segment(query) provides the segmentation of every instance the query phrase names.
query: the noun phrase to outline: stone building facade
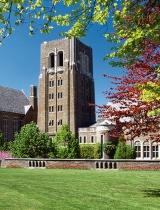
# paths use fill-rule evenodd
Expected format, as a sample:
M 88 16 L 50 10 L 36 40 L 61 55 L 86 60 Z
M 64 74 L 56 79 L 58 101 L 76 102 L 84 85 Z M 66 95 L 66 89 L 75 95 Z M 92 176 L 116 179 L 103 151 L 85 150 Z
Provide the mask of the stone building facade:
M 27 97 L 23 91 L 16 90 L 11 88 L 0 86 L 0 131 L 2 131 L 3 135 L 4 138 L 6 142 L 12 141 L 14 138 L 14 134 L 20 130 L 22 126 L 33 121 L 37 123 L 37 88 L 34 86 L 30 86 L 30 98 Z
M 126 142 L 130 145 L 135 147 L 136 153 L 136 159 L 160 159 L 160 142 L 158 142 L 153 139 L 152 140 L 152 135 L 144 136 L 141 135 L 141 136 L 134 138 L 136 139 L 134 139 Z
M 47 132 L 50 136 L 54 136 L 60 128 L 62 124 L 67 124 L 72 132 L 78 137 L 78 128 L 91 125 L 95 122 L 95 107 L 90 105 L 90 103 L 94 104 L 95 100 L 94 85 L 93 72 L 92 49 L 75 38 L 68 39 L 67 37 L 63 39 L 56 40 L 49 42 L 44 42 L 41 46 L 41 67 L 39 79 L 39 93 L 38 116 L 38 126 L 42 132 Z
M 82 144 L 89 144 L 102 143 L 102 144 L 106 142 L 110 142 L 110 141 L 114 143 L 116 140 L 116 139 L 112 137 L 107 133 L 111 130 L 112 126 L 110 121 L 109 120 L 99 119 L 96 123 L 88 127 L 82 127 L 78 129 L 79 137 L 79 143 Z
M 100 143 L 102 147 L 102 145 L 107 142 L 111 142 L 116 144 L 118 140 L 118 139 L 113 137 L 109 135 L 109 131 L 111 130 L 113 125 L 112 124 L 109 120 L 99 119 L 96 123 L 88 127 L 82 127 L 78 129 L 79 139 L 79 144 L 93 144 Z M 110 157 L 103 152 L 103 158 L 108 158 Z

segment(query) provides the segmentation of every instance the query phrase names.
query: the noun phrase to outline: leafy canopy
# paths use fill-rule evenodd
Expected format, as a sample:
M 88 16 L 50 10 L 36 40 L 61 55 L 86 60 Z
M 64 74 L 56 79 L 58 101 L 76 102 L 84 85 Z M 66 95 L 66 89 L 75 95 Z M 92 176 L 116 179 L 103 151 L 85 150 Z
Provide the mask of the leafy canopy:
M 37 126 L 34 122 L 30 122 L 32 123 L 27 124 L 21 128 L 20 132 L 15 134 L 15 140 L 12 142 L 11 142 L 9 147 L 11 152 L 14 156 L 14 157 L 23 158 L 32 158 L 41 157 L 45 158 L 49 157 L 49 154 L 54 150 L 52 142 L 52 140 L 48 135 L 44 133 L 40 133 L 40 132 Z
M 30 35 L 34 34 L 38 30 L 43 33 L 49 33 L 55 24 L 63 26 L 70 26 L 71 28 L 66 32 L 61 34 L 70 37 L 72 36 L 77 37 L 83 37 L 86 35 L 87 31 L 91 25 L 96 24 L 102 25 L 107 28 L 107 19 L 113 17 L 113 25 L 115 32 L 111 33 L 103 33 L 107 40 L 116 43 L 116 47 L 112 49 L 115 51 L 105 57 L 108 58 L 124 58 L 130 65 L 141 53 L 142 40 L 153 38 L 152 39 L 155 43 L 159 42 L 160 21 L 159 10 L 159 0 L 123 0 L 119 1 L 115 0 L 64 0 L 28 0 L 30 1 L 22 0 L 2 0 L 0 3 L 0 19 L 1 27 L 0 32 L 1 42 L 6 36 L 10 35 L 16 26 L 29 22 Z M 123 62 L 111 62 L 112 65 L 124 65 Z M 65 13 L 61 11 L 67 11 Z
M 159 44 L 160 36 L 159 38 L 160 24 L 160 0 L 122 0 L 120 1 L 114 0 L 47 0 L 49 1 L 42 0 L 2 0 L 0 3 L 0 43 L 2 44 L 3 39 L 10 35 L 12 33 L 16 26 L 23 24 L 29 23 L 29 32 L 32 36 L 38 29 L 42 33 L 48 34 L 55 24 L 63 26 L 69 26 L 69 31 L 61 33 L 61 35 L 78 37 L 84 37 L 91 26 L 91 25 L 96 24 L 103 25 L 107 29 L 107 22 L 109 18 L 112 18 L 114 31 L 105 33 L 106 40 L 115 44 L 115 47 L 113 47 L 111 53 L 105 56 L 105 59 L 111 59 L 110 65 L 115 66 L 131 66 L 143 53 L 148 41 L 152 40 L 153 44 Z M 142 87 L 144 90 L 142 98 L 147 101 L 150 95 L 157 99 L 160 97 L 159 86 L 153 83 L 149 83 Z M 158 66 L 156 66 L 154 71 L 160 71 Z
M 56 136 L 55 136 L 53 141 L 55 146 L 55 150 L 56 158 L 79 158 L 80 154 L 79 142 L 78 141 L 69 129 L 68 125 L 64 124 L 63 124 L 59 132 L 56 133 Z
M 49 33 L 55 24 L 63 26 L 70 26 L 69 30 L 61 34 L 70 38 L 71 36 L 78 37 L 84 37 L 92 24 L 99 24 L 107 28 L 107 22 L 108 18 L 112 18 L 113 22 L 113 32 L 104 33 L 106 40 L 115 44 L 111 53 L 105 56 L 105 59 L 111 59 L 110 65 L 115 66 L 124 66 L 128 68 L 132 66 L 136 67 L 137 63 L 143 62 L 143 66 L 146 58 L 144 56 L 146 50 L 149 56 L 147 47 L 151 44 L 156 46 L 157 50 L 156 54 L 157 58 L 155 59 L 154 53 L 152 53 L 153 62 L 150 66 L 157 76 L 155 81 L 149 79 L 142 84 L 137 82 L 134 84 L 139 85 L 141 95 L 138 94 L 141 99 L 148 102 L 152 105 L 151 101 L 155 104 L 160 99 L 159 82 L 159 61 L 160 57 L 159 52 L 160 36 L 159 38 L 160 24 L 160 0 L 123 0 L 119 1 L 115 0 L 50 0 L 47 1 L 43 0 L 2 0 L 0 3 L 0 21 L 1 25 L 0 30 L 0 38 L 1 43 L 5 37 L 11 34 L 14 29 L 15 25 L 25 24 L 29 20 L 29 27 L 30 35 L 32 35 L 38 30 L 43 33 Z M 159 109 L 157 108 L 154 110 L 150 110 L 152 114 L 159 114 Z M 144 71 L 142 67 L 140 71 Z M 62 7 L 64 12 L 62 12 Z
M 103 75 L 111 79 L 112 85 L 109 91 L 104 92 L 105 96 L 111 101 L 107 105 L 99 106 L 99 115 L 104 118 L 107 118 L 113 121 L 114 126 L 112 130 L 112 136 L 120 136 L 125 134 L 127 139 L 132 140 L 136 137 L 143 136 L 147 139 L 150 139 L 150 135 L 152 135 L 152 139 L 156 139 L 158 142 L 160 137 L 159 128 L 160 116 L 158 113 L 160 106 L 158 95 L 158 90 L 157 92 L 157 96 L 153 99 L 155 89 L 152 91 L 153 93 L 149 102 L 141 99 L 144 95 L 145 90 L 143 87 L 148 85 L 148 81 L 158 87 L 160 86 L 160 81 L 156 78 L 158 78 L 158 73 L 155 68 L 159 61 L 159 51 L 158 49 L 159 45 L 155 44 L 151 41 L 149 41 L 142 54 L 141 59 L 137 59 L 131 67 L 130 65 L 124 73 L 122 77 Z M 150 113 L 155 114 L 157 111 L 157 114 L 153 116 Z

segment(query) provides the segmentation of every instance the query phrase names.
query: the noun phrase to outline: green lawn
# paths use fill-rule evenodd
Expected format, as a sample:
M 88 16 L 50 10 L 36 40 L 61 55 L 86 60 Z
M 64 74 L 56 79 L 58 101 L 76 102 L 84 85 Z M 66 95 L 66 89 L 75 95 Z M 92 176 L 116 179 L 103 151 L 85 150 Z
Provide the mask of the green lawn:
M 0 168 L 0 210 L 60 210 L 112 210 L 147 210 L 160 209 L 160 172 L 156 171 L 119 171 L 85 170 L 45 169 L 47 170 L 39 169 L 4 169 Z

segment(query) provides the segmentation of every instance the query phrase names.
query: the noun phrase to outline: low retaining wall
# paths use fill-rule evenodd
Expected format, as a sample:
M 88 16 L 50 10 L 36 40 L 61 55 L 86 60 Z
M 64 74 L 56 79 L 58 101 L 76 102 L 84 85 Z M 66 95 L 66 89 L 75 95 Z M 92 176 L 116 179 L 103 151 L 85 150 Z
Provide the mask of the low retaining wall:
M 1 162 L 1 166 L 2 168 L 13 167 L 31 168 L 67 168 L 78 168 L 95 169 L 95 160 L 91 160 L 75 159 L 46 159 L 24 158 L 6 158 L 8 159 L 3 159 Z
M 20 158 L 8 158 L 6 159 L 0 160 L 0 167 L 5 168 L 9 167 L 12 168 L 20 167 L 25 168 L 72 168 L 91 169 L 119 169 L 125 167 L 131 166 L 132 167 L 156 167 L 160 168 L 160 160 L 137 160 L 115 159 L 50 159 Z

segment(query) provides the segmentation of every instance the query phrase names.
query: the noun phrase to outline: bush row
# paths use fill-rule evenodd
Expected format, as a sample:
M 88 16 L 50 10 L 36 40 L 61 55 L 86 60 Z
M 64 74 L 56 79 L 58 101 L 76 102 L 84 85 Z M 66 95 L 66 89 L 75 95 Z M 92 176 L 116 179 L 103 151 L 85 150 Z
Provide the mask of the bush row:
M 78 140 L 75 137 L 69 129 L 68 125 L 63 124 L 59 132 L 57 132 L 53 140 L 45 133 L 41 133 L 35 123 L 31 122 L 31 123 L 27 124 L 21 128 L 20 132 L 15 134 L 14 141 L 9 143 L 8 148 L 10 153 L 12 153 L 13 157 L 24 158 L 65 158 L 69 159 L 74 158 L 93 159 L 97 159 L 101 158 L 102 149 L 107 154 L 109 158 L 120 159 L 130 159 L 135 158 L 135 153 L 134 149 L 127 145 L 119 139 L 118 145 L 113 144 L 112 142 L 108 142 L 104 143 L 103 148 L 102 148 L 100 143 L 94 144 L 79 144 Z M 2 132 L 0 132 L 0 151 L 6 150 L 7 146 L 2 135 Z M 3 156 L 10 154 L 1 153 L 1 158 L 2 160 Z
M 80 147 L 80 157 L 86 159 L 99 159 L 101 155 L 101 153 L 100 144 L 98 143 L 96 144 L 81 144 Z

